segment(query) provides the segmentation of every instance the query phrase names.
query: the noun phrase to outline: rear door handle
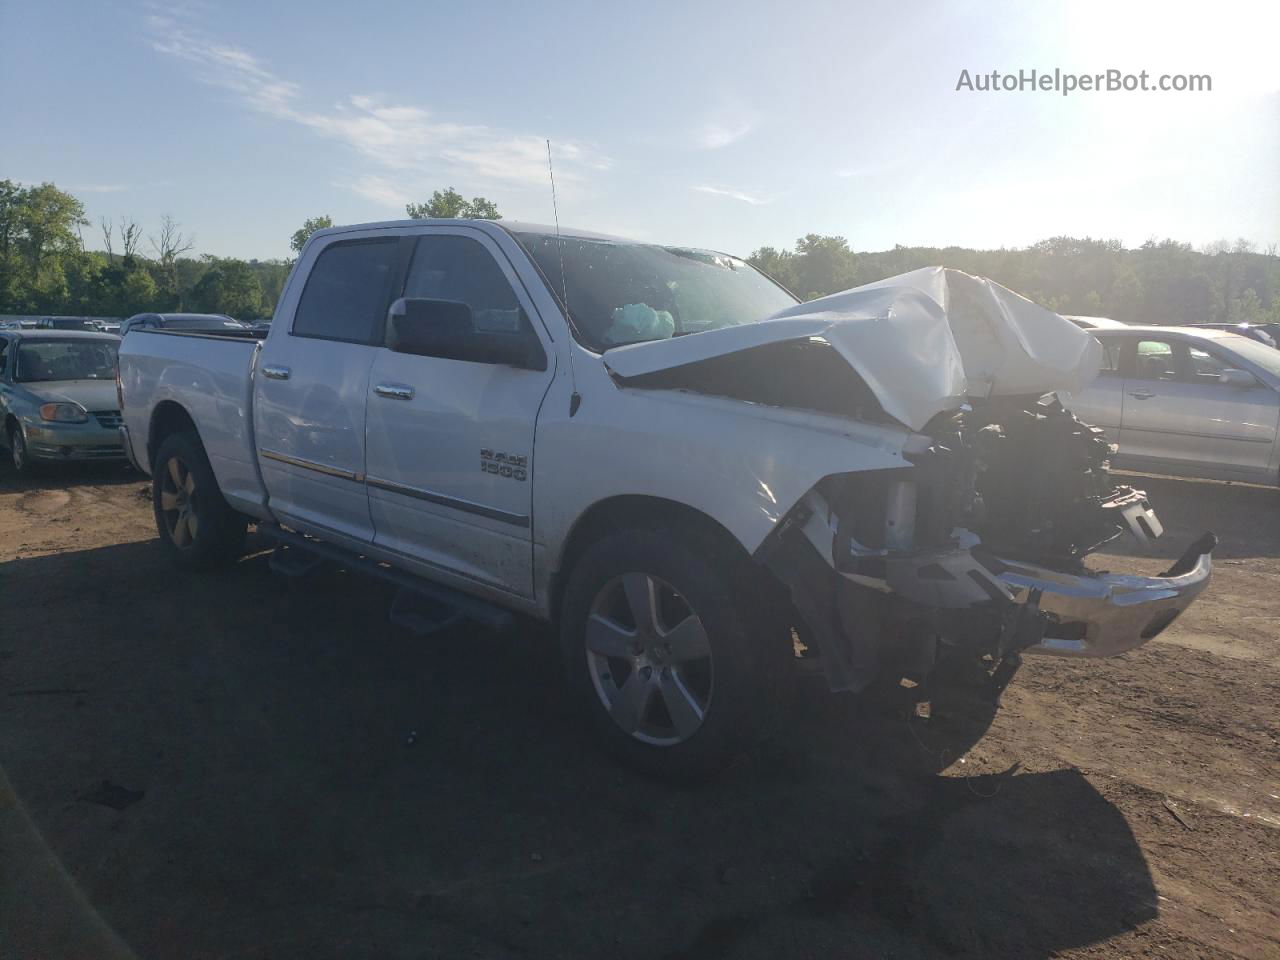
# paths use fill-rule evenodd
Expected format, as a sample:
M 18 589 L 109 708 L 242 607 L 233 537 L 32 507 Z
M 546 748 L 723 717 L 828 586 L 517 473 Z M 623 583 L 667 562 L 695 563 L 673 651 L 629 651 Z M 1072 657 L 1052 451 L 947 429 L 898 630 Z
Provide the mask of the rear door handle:
M 263 374 L 266 378 L 277 380 L 289 380 L 291 373 L 290 368 L 280 365 L 268 364 L 263 366 L 262 370 Z
M 399 384 L 379 384 L 374 387 L 376 393 L 380 396 L 393 399 L 406 400 L 412 400 L 414 396 L 414 389 L 410 386 Z
M 1143 391 L 1138 392 L 1131 392 L 1129 395 L 1133 398 L 1143 400 L 1155 397 L 1154 393 Z

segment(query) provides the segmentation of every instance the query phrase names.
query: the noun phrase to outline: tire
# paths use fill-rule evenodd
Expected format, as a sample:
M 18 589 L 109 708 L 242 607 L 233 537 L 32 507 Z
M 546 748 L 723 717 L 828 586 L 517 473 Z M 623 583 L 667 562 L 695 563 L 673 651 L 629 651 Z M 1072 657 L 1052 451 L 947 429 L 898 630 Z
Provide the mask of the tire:
M 12 423 L 8 429 L 7 440 L 11 463 L 15 472 L 21 476 L 29 476 L 35 471 L 35 465 L 27 449 L 24 435 L 21 428 L 18 424 Z
M 182 568 L 192 570 L 208 569 L 229 562 L 237 557 L 243 543 L 247 522 L 244 516 L 231 509 L 222 496 L 198 435 L 189 431 L 171 435 L 162 442 L 155 458 L 152 477 L 153 510 L 161 543 L 174 564 Z
M 561 608 L 560 640 L 568 682 L 590 729 L 609 751 L 632 767 L 663 779 L 686 781 L 705 779 L 721 771 L 753 740 L 772 704 L 772 693 L 785 662 L 786 647 L 768 626 L 775 619 L 757 607 L 763 592 L 746 555 L 715 538 L 666 530 L 624 529 L 606 535 L 584 551 L 570 572 Z

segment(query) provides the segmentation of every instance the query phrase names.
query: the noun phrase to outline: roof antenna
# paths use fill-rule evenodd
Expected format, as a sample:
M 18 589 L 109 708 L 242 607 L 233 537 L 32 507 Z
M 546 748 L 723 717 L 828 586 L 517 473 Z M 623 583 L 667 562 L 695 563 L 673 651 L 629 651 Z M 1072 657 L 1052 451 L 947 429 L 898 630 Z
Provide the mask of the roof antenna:
M 566 277 L 564 265 L 564 249 L 560 229 L 552 160 L 551 144 L 549 138 L 546 141 L 550 181 L 561 277 L 562 299 L 567 325 L 571 330 L 573 325 L 568 302 Z M 569 347 L 569 361 L 572 389 L 569 407 L 569 414 L 572 418 L 579 409 L 581 397 L 576 387 L 576 378 L 573 361 L 574 345 L 571 333 Z

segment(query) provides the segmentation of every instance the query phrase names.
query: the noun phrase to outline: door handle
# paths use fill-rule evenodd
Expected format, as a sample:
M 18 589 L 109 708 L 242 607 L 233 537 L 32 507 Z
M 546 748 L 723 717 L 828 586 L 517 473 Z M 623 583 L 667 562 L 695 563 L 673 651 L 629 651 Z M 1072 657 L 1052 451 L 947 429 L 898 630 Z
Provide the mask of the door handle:
M 1133 398 L 1143 400 L 1155 397 L 1154 393 L 1143 391 L 1138 392 L 1131 392 L 1129 395 Z
M 379 384 L 375 386 L 375 393 L 383 397 L 402 400 L 412 400 L 414 396 L 414 389 L 409 386 L 398 384 Z
M 271 364 L 267 364 L 262 367 L 263 375 L 267 378 L 277 380 L 289 380 L 291 373 L 290 368 L 281 365 Z

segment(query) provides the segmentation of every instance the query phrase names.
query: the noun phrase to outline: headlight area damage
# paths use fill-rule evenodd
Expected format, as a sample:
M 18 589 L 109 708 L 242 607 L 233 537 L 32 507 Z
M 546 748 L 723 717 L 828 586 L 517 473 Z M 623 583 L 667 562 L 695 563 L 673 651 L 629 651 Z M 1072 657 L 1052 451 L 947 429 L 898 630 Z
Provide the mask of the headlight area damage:
M 767 321 L 610 350 L 603 360 L 621 387 L 712 393 L 756 404 L 803 409 L 905 428 L 901 453 L 907 467 L 826 476 L 800 499 L 754 553 L 785 585 L 817 648 L 830 686 L 836 690 L 863 690 L 879 673 L 928 674 L 939 654 L 952 647 L 1014 670 L 1023 652 L 1082 657 L 1108 657 L 1139 646 L 1165 629 L 1209 583 L 1215 537 L 1206 532 L 1162 576 L 1146 577 L 1094 572 L 1082 562 L 1091 551 L 1128 532 L 1145 544 L 1163 532 L 1142 491 L 1112 483 L 1106 465 L 1111 449 L 1102 431 L 1082 423 L 1060 402 L 1096 377 L 1102 357 L 1098 341 L 1063 318 L 991 281 L 938 267 L 927 268 L 796 306 Z

